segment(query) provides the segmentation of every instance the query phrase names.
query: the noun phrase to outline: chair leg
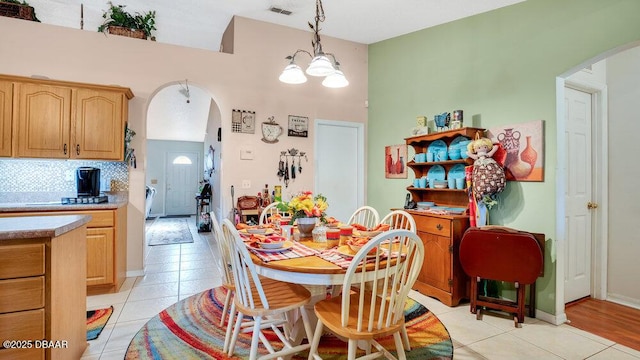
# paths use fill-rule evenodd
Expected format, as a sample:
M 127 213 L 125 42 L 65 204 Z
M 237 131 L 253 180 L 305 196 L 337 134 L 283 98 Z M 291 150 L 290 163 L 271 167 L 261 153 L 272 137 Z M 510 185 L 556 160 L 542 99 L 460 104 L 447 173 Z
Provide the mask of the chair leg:
M 229 305 L 231 297 L 231 290 L 227 290 L 226 296 L 225 298 L 224 307 L 222 311 L 220 324 L 221 328 L 224 324 L 224 321 Z
M 355 360 L 357 348 L 358 348 L 358 341 L 353 339 L 349 339 L 348 342 L 348 360 Z
M 308 360 L 321 359 L 317 352 L 321 335 L 322 335 L 323 327 L 324 327 L 322 321 L 318 319 L 314 335 L 313 336 L 311 343 L 311 347 L 310 347 Z
M 257 358 L 258 349 L 261 331 L 261 325 L 262 317 L 260 316 L 256 316 L 258 317 L 254 317 L 254 324 L 252 337 L 251 344 L 249 360 L 256 360 Z
M 229 315 L 227 327 L 225 336 L 225 340 L 223 348 L 223 352 L 226 353 L 229 349 L 230 342 L 232 333 L 233 333 L 233 325 L 235 318 L 235 302 L 231 304 L 231 309 Z
M 409 342 L 408 334 L 406 329 L 406 325 L 405 324 L 402 328 L 402 337 L 404 345 L 405 350 L 407 351 L 411 351 L 410 340 Z
M 231 339 L 228 352 L 227 351 L 228 356 L 232 356 L 234 351 L 235 345 L 236 342 L 242 325 L 242 320 L 244 316 L 241 312 L 237 312 L 236 317 L 237 315 L 236 323 L 234 328 L 233 335 Z
M 405 351 L 403 347 L 403 342 L 402 340 L 399 332 L 395 332 L 393 335 L 396 348 L 397 356 L 399 360 L 406 360 L 406 356 Z

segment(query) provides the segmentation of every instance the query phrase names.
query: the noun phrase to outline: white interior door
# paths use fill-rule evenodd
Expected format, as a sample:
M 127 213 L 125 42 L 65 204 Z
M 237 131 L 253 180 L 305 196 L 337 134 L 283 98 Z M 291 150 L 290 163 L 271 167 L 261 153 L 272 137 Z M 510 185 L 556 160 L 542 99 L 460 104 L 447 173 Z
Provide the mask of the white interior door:
M 565 303 L 591 295 L 592 218 L 588 205 L 592 198 L 592 158 L 591 154 L 592 140 L 591 134 L 592 122 L 592 99 L 591 94 L 566 87 L 565 92 L 565 104 L 567 124 L 566 128 L 567 164 L 568 172 L 565 197 L 566 207 L 566 236 L 567 240 L 565 270 Z
M 353 212 L 364 203 L 364 124 L 352 122 L 320 120 L 315 120 L 315 193 L 321 193 L 327 197 L 329 206 L 326 214 L 342 221 L 347 221 Z
M 188 215 L 195 214 L 196 203 L 195 198 L 197 194 L 199 184 L 198 179 L 199 155 L 193 152 L 172 152 L 167 153 L 166 176 L 166 198 L 165 203 L 166 215 Z

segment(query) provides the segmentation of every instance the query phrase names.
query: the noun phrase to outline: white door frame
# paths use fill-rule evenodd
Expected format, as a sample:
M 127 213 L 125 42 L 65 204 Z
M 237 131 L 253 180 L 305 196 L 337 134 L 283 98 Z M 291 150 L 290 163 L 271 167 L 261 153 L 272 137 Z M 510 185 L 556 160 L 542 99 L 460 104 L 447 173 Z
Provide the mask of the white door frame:
M 364 123 L 344 121 L 316 119 L 314 122 L 314 136 L 317 136 L 318 132 L 318 127 L 321 125 L 340 126 L 354 128 L 357 130 L 357 139 L 358 143 L 357 154 L 358 163 L 357 174 L 357 201 L 359 206 L 362 206 L 366 204 L 366 200 L 365 196 L 366 192 L 365 175 L 365 161 L 364 152 L 365 146 L 364 127 Z M 317 193 L 318 175 L 319 174 L 314 163 L 314 193 Z M 318 141 L 314 137 L 314 154 L 318 154 Z
M 567 177 L 567 165 L 565 161 L 568 150 L 566 146 L 565 135 L 566 127 L 565 86 L 592 94 L 592 128 L 593 174 L 592 193 L 595 201 L 599 206 L 594 214 L 592 225 L 592 257 L 591 272 L 592 276 L 591 295 L 596 299 L 607 299 L 607 260 L 608 228 L 608 160 L 606 150 L 608 145 L 607 88 L 606 84 L 596 83 L 585 79 L 573 80 L 567 80 L 563 77 L 556 77 L 557 163 L 556 190 L 556 299 L 555 310 L 556 325 L 566 322 L 564 287 L 566 256 L 565 219 L 565 185 Z

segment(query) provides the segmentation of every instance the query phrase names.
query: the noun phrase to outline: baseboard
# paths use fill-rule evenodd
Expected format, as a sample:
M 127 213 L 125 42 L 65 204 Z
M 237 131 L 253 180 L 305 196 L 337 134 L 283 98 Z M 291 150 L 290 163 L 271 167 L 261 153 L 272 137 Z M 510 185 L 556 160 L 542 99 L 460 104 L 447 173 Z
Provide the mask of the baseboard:
M 135 270 L 133 271 L 128 271 L 126 272 L 126 276 L 127 278 L 132 277 L 144 276 L 145 275 L 143 270 Z
M 611 302 L 636 309 L 640 310 L 640 301 L 637 299 L 632 298 L 615 294 L 608 294 L 606 300 L 607 301 Z
M 553 315 L 545 312 L 538 309 L 536 309 L 536 318 L 543 321 L 550 323 L 554 325 L 560 325 L 566 322 L 567 320 L 566 313 L 563 312 L 562 314 Z

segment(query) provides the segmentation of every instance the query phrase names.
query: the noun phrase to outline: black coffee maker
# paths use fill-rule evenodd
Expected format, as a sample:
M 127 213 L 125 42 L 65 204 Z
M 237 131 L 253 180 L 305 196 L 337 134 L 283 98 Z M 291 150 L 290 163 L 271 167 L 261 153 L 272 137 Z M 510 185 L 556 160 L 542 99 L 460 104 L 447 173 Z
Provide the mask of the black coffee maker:
M 76 170 L 76 174 L 77 196 L 80 197 L 99 196 L 100 192 L 100 169 L 91 167 L 81 167 Z

